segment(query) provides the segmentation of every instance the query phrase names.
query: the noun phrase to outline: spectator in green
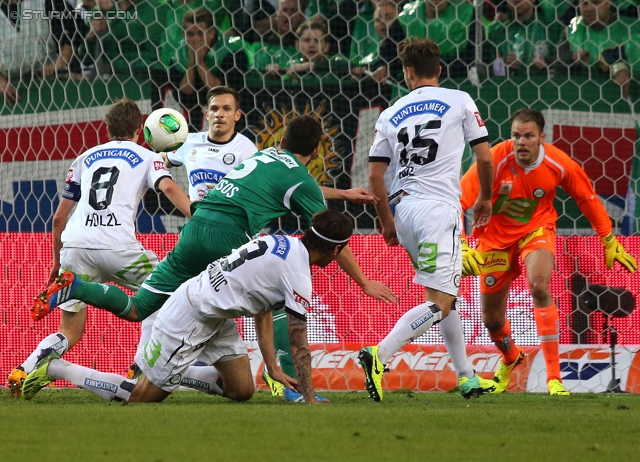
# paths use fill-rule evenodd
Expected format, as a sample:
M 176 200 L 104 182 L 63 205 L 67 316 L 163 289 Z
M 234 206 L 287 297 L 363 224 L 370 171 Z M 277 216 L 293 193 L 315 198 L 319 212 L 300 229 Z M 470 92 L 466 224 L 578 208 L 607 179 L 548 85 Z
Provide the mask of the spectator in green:
M 167 40 L 162 50 L 162 60 L 165 65 L 170 65 L 170 61 L 179 45 L 184 38 L 183 25 L 183 20 L 186 13 L 205 8 L 213 14 L 215 27 L 220 33 L 224 34 L 231 29 L 231 0 L 167 0 L 167 4 L 171 6 L 166 17 L 165 21 Z
M 439 44 L 441 52 L 442 72 L 441 78 L 450 77 L 466 77 L 468 66 L 475 60 L 475 47 L 470 38 L 474 38 L 475 34 L 474 8 L 472 4 L 464 2 L 453 2 L 449 0 L 417 0 L 404 6 L 403 10 L 389 30 L 389 37 L 381 43 L 379 65 L 387 65 L 389 77 L 395 80 L 402 80 L 402 67 L 397 57 L 397 44 L 407 37 L 427 37 Z M 380 75 L 381 81 L 387 77 Z
M 536 4 L 536 0 L 507 0 L 508 11 L 505 18 L 495 20 L 487 27 L 486 60 L 492 67 L 494 76 L 504 76 L 508 74 L 514 74 L 527 75 L 530 71 L 536 73 L 546 73 L 555 62 L 557 58 L 557 52 L 556 45 L 559 41 L 563 30 L 562 24 L 557 21 L 555 16 L 549 16 L 548 10 L 543 9 Z
M 626 61 L 624 45 L 629 39 L 631 35 L 640 32 L 640 24 L 628 17 L 619 17 L 609 0 L 581 0 L 579 4 L 580 15 L 572 20 L 569 26 L 565 31 L 565 40 L 561 47 L 561 59 L 564 64 L 580 72 L 600 72 L 611 77 L 621 88 L 623 99 L 628 97 L 631 76 L 629 66 Z
M 166 39 L 164 20 L 168 13 L 169 6 L 157 0 L 121 0 L 116 3 L 112 0 L 98 0 L 91 21 L 91 29 L 86 38 L 82 47 L 85 53 L 93 54 L 98 41 L 101 52 L 99 66 L 107 67 L 100 74 L 111 74 L 123 82 L 132 78 L 139 84 L 151 81 L 151 96 L 152 102 L 160 101 L 159 89 L 156 83 L 159 75 L 166 74 L 166 68 L 161 61 L 160 53 Z
M 379 48 L 381 41 L 387 38 L 389 28 L 397 18 L 397 3 L 393 0 L 376 0 L 377 4 L 371 21 L 365 21 L 364 19 L 358 18 L 355 28 L 353 40 L 351 45 L 350 62 L 354 67 L 352 72 L 355 77 L 363 77 L 369 70 L 374 78 L 377 72 L 382 72 L 386 74 L 386 69 L 384 65 L 376 70 L 375 65 L 378 61 L 379 53 Z
M 182 20 L 183 37 L 170 60 L 169 74 L 172 86 L 177 89 L 178 100 L 183 107 L 188 110 L 190 131 L 202 131 L 203 109 L 207 100 L 206 95 L 210 88 L 221 85 L 225 82 L 242 79 L 242 70 L 246 70 L 248 66 L 248 60 L 242 49 L 241 41 L 238 37 L 234 50 L 226 42 L 225 37 L 217 31 L 214 25 L 214 16 L 208 8 L 203 7 L 194 11 L 187 11 Z
M 263 34 L 260 40 L 252 43 L 253 57 L 253 67 L 260 71 L 265 71 L 268 65 L 272 64 L 276 64 L 281 68 L 286 67 L 291 59 L 297 52 L 295 45 L 297 39 L 295 33 L 296 29 L 305 21 L 305 16 L 302 11 L 298 0 L 278 0 L 275 12 L 270 18 L 270 29 Z
M 556 20 L 563 24 L 568 25 L 571 20 L 576 16 L 577 6 L 577 2 L 574 0 L 539 0 L 538 5 L 544 12 L 547 17 L 552 18 L 556 18 Z
M 284 71 L 288 77 L 297 77 L 309 74 L 321 75 L 329 73 L 337 77 L 349 73 L 349 63 L 347 59 L 339 55 L 331 57 L 327 56 L 330 48 L 328 31 L 326 23 L 321 20 L 311 20 L 303 23 L 296 31 L 297 39 L 295 44 L 296 52 L 290 59 L 286 67 L 282 68 L 276 63 L 267 65 L 266 70 L 268 76 L 278 76 Z M 276 54 L 273 61 L 282 61 L 281 57 Z

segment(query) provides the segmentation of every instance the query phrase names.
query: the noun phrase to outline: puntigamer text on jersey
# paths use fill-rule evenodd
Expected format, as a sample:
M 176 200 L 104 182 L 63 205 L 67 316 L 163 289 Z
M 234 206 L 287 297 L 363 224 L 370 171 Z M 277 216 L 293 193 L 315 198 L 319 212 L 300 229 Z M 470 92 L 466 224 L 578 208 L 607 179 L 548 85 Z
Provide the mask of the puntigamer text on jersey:
M 416 115 L 427 114 L 434 114 L 442 117 L 450 109 L 450 105 L 438 100 L 425 100 L 427 101 L 413 102 L 399 109 L 390 119 L 391 124 L 396 127 L 405 119 Z

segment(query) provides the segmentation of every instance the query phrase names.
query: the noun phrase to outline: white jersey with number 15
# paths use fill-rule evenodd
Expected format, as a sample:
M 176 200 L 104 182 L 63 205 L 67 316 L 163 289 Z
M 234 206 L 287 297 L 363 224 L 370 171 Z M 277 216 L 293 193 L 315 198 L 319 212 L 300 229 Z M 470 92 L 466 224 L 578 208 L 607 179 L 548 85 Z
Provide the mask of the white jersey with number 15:
M 479 143 L 488 141 L 488 134 L 474 102 L 466 92 L 436 87 L 426 86 L 417 88 L 381 113 L 376 125 L 376 132 L 369 156 L 370 162 L 380 161 L 389 163 L 394 158 L 397 162 L 397 168 L 394 174 L 394 188 L 419 197 L 444 201 L 460 209 L 460 188 L 459 183 L 462 158 L 466 142 L 473 146 Z M 396 191 L 389 191 L 390 195 Z

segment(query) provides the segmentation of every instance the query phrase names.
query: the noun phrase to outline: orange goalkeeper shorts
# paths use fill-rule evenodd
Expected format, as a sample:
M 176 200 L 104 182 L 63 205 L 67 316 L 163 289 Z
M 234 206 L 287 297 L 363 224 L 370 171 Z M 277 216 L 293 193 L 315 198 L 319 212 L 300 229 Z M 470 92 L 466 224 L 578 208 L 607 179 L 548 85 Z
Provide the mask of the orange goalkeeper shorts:
M 519 256 L 523 261 L 531 252 L 538 249 L 547 249 L 555 255 L 555 228 L 540 227 L 522 237 L 517 243 L 506 249 L 493 249 L 480 239 L 476 248 L 485 259 L 485 263 L 481 266 L 480 283 L 480 293 L 489 294 L 498 292 L 508 285 L 521 274 Z

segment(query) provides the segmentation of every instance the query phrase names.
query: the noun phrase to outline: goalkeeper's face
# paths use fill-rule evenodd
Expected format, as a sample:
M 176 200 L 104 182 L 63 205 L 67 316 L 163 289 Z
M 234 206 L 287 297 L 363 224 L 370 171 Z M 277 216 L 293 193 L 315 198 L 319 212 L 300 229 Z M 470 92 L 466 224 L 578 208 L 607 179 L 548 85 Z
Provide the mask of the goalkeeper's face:
M 520 164 L 525 166 L 532 165 L 538 158 L 540 151 L 540 147 L 546 136 L 541 132 L 538 126 L 535 122 L 523 122 L 516 120 L 512 123 L 511 132 L 511 137 L 513 142 L 516 158 Z

